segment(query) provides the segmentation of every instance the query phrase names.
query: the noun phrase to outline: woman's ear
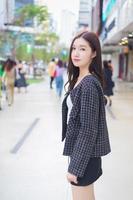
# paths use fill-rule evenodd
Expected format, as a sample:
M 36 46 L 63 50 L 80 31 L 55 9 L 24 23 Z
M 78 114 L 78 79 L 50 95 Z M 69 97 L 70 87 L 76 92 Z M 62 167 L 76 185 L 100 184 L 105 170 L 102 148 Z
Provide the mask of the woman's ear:
M 96 52 L 95 50 L 92 54 L 92 58 L 96 57 Z

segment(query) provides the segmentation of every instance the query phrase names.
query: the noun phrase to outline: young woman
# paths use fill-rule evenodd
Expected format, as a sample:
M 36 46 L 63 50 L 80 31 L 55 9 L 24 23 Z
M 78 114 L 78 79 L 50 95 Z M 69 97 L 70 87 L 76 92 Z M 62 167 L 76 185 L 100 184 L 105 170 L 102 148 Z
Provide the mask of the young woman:
M 62 60 L 58 60 L 56 67 L 55 71 L 56 70 L 55 82 L 56 80 L 56 91 L 58 96 L 61 97 L 63 88 L 63 81 L 64 83 L 63 78 L 64 70 L 65 70 L 63 65 L 63 61 Z
M 5 63 L 5 69 L 4 67 L 5 71 L 5 80 L 6 84 L 7 96 L 8 105 L 11 106 L 13 104 L 14 100 L 14 91 L 15 75 L 15 70 L 16 62 L 14 60 L 8 59 Z
M 71 157 L 68 168 L 67 177 L 72 186 L 72 190 L 73 200 L 95 200 L 93 184 L 102 174 L 101 157 L 109 153 L 110 151 L 110 146 L 107 127 L 106 123 L 105 108 L 103 90 L 102 88 L 103 84 L 102 66 L 101 57 L 101 50 L 99 40 L 95 33 L 89 32 L 83 32 L 75 37 L 72 42 L 70 49 L 70 52 L 68 68 L 68 91 L 63 101 L 62 108 L 62 142 L 65 138 L 65 141 L 63 155 Z
M 15 85 L 18 89 L 18 93 L 20 93 L 20 90 L 23 86 L 25 88 L 25 92 L 27 92 L 27 85 L 28 87 L 25 76 L 26 74 L 26 72 L 25 72 L 23 64 L 21 60 L 20 60 L 16 67 L 16 78 Z

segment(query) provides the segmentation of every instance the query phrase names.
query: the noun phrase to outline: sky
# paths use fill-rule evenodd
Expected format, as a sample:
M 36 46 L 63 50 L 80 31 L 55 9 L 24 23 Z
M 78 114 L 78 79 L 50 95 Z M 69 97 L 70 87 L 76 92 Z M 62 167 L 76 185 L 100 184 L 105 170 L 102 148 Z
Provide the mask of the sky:
M 47 4 L 50 10 L 55 14 L 58 12 L 59 12 L 63 9 L 67 9 L 74 12 L 76 14 L 78 13 L 79 1 L 80 0 L 64 0 L 66 1 L 62 0 L 45 0 L 45 1 Z
M 66 9 L 73 12 L 75 14 L 75 18 L 78 19 L 79 4 L 79 0 L 64 0 L 66 1 L 62 0 L 45 0 L 46 3 L 50 11 L 53 15 L 55 19 L 59 25 L 58 28 L 60 28 L 60 24 L 61 12 L 63 9 Z

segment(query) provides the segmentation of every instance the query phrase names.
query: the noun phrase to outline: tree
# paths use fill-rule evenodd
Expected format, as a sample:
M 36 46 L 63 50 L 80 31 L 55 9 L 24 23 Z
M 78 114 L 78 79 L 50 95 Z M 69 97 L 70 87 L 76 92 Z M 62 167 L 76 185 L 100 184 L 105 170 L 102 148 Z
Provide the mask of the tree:
M 48 9 L 47 6 L 41 6 L 29 4 L 25 6 L 16 10 L 16 16 L 14 20 L 14 25 L 22 26 L 26 26 L 25 25 L 26 20 L 31 20 L 32 22 L 35 18 L 36 20 L 38 25 L 42 24 L 42 23 L 47 21 L 49 17 Z
M 46 32 L 45 32 L 42 34 L 38 34 L 35 38 L 35 44 L 38 45 L 46 45 L 50 42 L 53 47 L 59 39 L 59 38 L 56 33 L 48 31 Z
M 52 57 L 54 57 L 58 55 L 57 49 L 57 45 L 59 38 L 54 32 L 51 32 L 49 20 L 50 16 L 48 12 L 48 8 L 45 6 L 41 6 L 29 4 L 24 7 L 21 8 L 16 11 L 15 20 L 14 18 L 13 24 L 14 26 L 25 27 L 26 23 L 30 21 L 29 26 L 33 26 L 35 22 L 37 29 L 40 25 L 43 31 L 43 33 L 34 33 L 32 34 L 19 31 L 16 35 L 15 37 L 10 37 L 10 39 L 6 41 L 11 43 L 13 55 L 18 58 L 28 60 L 34 58 L 40 58 L 48 62 L 51 58 Z M 32 41 L 28 41 L 30 40 L 27 38 L 32 38 Z M 37 48 L 41 46 L 45 48 Z M 30 49 L 30 50 L 27 49 L 31 48 Z
M 21 8 L 20 8 L 17 10 L 16 11 L 15 19 L 14 20 L 13 25 L 22 27 L 26 26 L 26 23 L 29 22 L 30 22 L 29 25 L 32 26 L 34 25 L 34 22 L 36 22 L 36 26 L 42 25 L 48 23 L 49 17 L 48 8 L 45 6 L 41 6 L 29 4 L 25 6 Z M 14 53 L 17 47 L 20 53 L 21 52 L 22 53 L 22 49 L 27 48 L 29 41 L 27 40 L 27 44 L 23 45 L 20 41 L 21 41 L 21 36 L 24 34 L 20 32 L 22 31 L 19 32 L 19 37 L 14 40 L 18 40 L 19 40 L 19 44 L 18 46 L 14 45 Z M 31 44 L 31 42 L 29 43 L 33 46 L 31 48 L 33 49 L 35 34 L 32 34 L 31 36 L 33 39 Z M 27 56 L 26 56 L 28 59 L 30 55 L 33 58 L 34 56 L 29 53 L 30 54 Z M 22 54 L 20 56 L 18 52 L 17 54 L 20 58 Z M 18 43 L 15 41 L 14 44 Z M 25 54 L 23 54 L 24 56 L 25 57 Z M 25 44 L 26 42 L 26 41 L 24 42 Z
M 56 53 L 57 55 L 56 49 L 55 47 L 59 39 L 59 38 L 56 34 L 56 33 L 50 31 L 49 19 L 50 15 L 49 16 L 48 10 L 46 6 L 30 5 L 28 5 L 18 10 L 17 11 L 16 19 L 14 21 L 15 25 L 24 26 L 27 20 L 32 22 L 35 21 L 37 28 L 40 24 L 41 25 L 43 32 L 43 33 L 34 34 L 34 45 L 37 46 L 45 46 L 45 48 L 44 49 L 34 48 L 34 46 L 31 48 L 33 48 L 32 50 L 34 53 L 34 57 L 40 58 L 40 57 L 44 60 L 48 62 Z M 19 52 L 23 53 L 21 52 L 23 51 L 19 51 Z M 21 55 L 19 55 L 20 58 L 22 54 Z

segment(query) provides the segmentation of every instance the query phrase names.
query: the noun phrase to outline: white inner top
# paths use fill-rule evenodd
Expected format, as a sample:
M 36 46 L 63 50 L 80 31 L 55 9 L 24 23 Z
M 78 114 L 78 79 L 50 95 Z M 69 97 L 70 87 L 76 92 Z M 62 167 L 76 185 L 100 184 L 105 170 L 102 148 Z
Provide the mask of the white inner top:
M 67 125 L 69 120 L 71 110 L 73 105 L 69 94 L 66 101 L 66 103 L 68 108 L 67 121 Z

